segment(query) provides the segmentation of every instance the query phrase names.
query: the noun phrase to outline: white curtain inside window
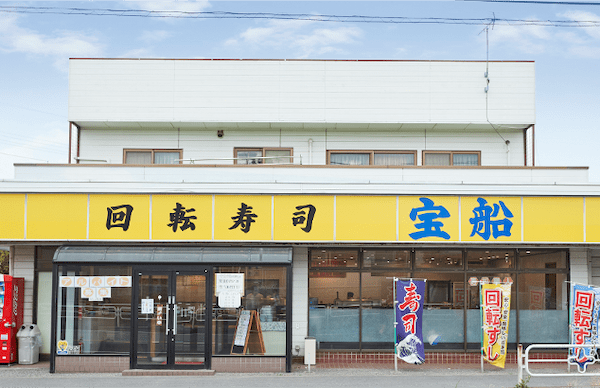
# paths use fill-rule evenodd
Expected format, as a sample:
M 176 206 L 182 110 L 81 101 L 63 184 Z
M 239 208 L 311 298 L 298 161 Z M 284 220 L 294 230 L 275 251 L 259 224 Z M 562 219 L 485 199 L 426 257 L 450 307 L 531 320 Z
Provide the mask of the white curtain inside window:
M 380 153 L 375 153 L 374 158 L 374 164 L 377 165 L 394 166 L 398 166 L 415 165 L 415 161 L 414 154 L 410 154 Z
M 265 164 L 292 164 L 292 158 L 290 158 L 291 152 L 290 150 L 265 150 L 265 157 L 273 157 L 273 159 L 264 159 Z
M 450 153 L 426 153 L 425 152 L 424 157 L 423 165 L 430 166 L 449 166 L 450 164 Z
M 369 165 L 369 154 L 353 153 L 349 153 L 345 154 L 341 153 L 330 153 L 330 165 Z
M 151 164 L 152 161 L 151 156 L 151 151 L 142 152 L 138 151 L 126 151 L 126 155 L 125 164 Z
M 159 152 L 155 151 L 154 156 L 154 164 L 179 164 L 180 153 L 178 152 L 165 152 L 161 151 Z
M 478 154 L 459 154 L 455 153 L 454 155 L 453 153 L 453 165 L 456 166 L 477 166 L 479 163 L 478 158 Z

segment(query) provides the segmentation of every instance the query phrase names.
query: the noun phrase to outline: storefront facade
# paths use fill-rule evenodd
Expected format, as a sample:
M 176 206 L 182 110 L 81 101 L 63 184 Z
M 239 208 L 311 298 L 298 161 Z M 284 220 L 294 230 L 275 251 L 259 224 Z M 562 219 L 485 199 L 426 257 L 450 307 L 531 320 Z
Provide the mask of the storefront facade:
M 532 62 L 304 61 L 75 60 L 71 60 L 69 114 L 72 142 L 69 165 L 15 165 L 16 179 L 0 183 L 0 209 L 8 221 L 0 232 L 0 241 L 11 248 L 11 275 L 25 277 L 25 321 L 39 324 L 45 341 L 41 352 L 51 359 L 51 371 L 122 371 L 126 369 L 208 369 L 218 371 L 291 371 L 293 359 L 303 357 L 305 337 L 315 337 L 319 354 L 392 354 L 394 340 L 392 280 L 396 278 L 427 279 L 423 332 L 427 351 L 457 354 L 478 353 L 480 345 L 478 281 L 513 281 L 508 350 L 520 343 L 565 343 L 568 339 L 569 282 L 600 285 L 600 205 L 600 185 L 588 183 L 587 168 L 534 167 L 534 74 Z M 487 66 L 494 83 L 482 77 Z
M 325 195 L 259 195 L 229 196 L 141 194 L 10 194 L 10 208 L 22 206 L 24 223 L 19 233 L 35 242 L 63 241 L 43 249 L 52 265 L 52 304 L 49 337 L 52 370 L 67 371 L 94 356 L 125 369 L 173 368 L 255 371 L 257 359 L 261 370 L 290 371 L 293 357 L 299 355 L 304 336 L 314 337 L 321 352 L 393 352 L 393 278 L 427 279 L 423 330 L 428 351 L 477 352 L 481 344 L 479 290 L 472 281 L 512 282 L 512 293 L 509 350 L 519 344 L 568 342 L 569 280 L 591 276 L 589 259 L 593 249 L 579 247 L 599 240 L 597 211 L 600 197 L 440 197 Z M 183 207 L 209 219 L 206 241 L 197 241 L 189 234 L 201 232 L 200 217 L 174 223 L 171 215 Z M 255 216 L 247 231 L 237 230 L 247 242 L 220 235 L 232 231 L 244 202 Z M 254 312 L 257 324 L 241 348 L 236 342 L 242 311 Z M 239 290 L 236 301 L 226 301 L 220 285 L 233 274 Z M 550 228 L 541 232 L 548 240 L 569 238 L 574 241 L 540 242 L 532 239 L 540 222 Z M 429 229 L 414 214 L 445 214 L 449 217 L 432 217 L 440 223 Z M 480 206 L 489 203 L 503 209 L 504 214 L 481 211 Z M 181 238 L 167 241 L 159 230 L 163 227 Z M 544 213 L 547 207 L 562 208 L 559 218 Z M 429 198 L 437 208 L 423 208 Z M 166 200 L 174 206 L 161 213 Z M 81 232 L 74 226 L 81 214 Z M 67 219 L 60 216 L 68 212 L 73 215 Z M 310 210 L 298 215 L 298 208 Z M 361 242 L 357 236 L 369 237 Z
M 261 356 L 262 363 L 278 370 L 289 369 L 290 358 L 286 351 L 290 311 L 285 299 L 290 292 L 291 248 L 181 248 L 130 246 L 126 247 L 65 246 L 57 249 L 54 260 L 56 292 L 51 344 L 56 344 L 51 370 L 56 368 L 56 356 L 110 356 L 127 358 L 131 369 L 167 368 L 172 369 L 210 369 L 212 363 L 227 362 L 223 357 L 240 356 L 248 357 Z M 261 331 L 258 341 L 249 332 L 249 342 L 241 348 L 235 345 L 239 317 L 242 310 L 257 312 Z M 223 277 L 227 280 L 233 275 L 243 286 L 245 294 L 242 300 L 228 304 L 218 299 L 224 297 L 217 284 Z

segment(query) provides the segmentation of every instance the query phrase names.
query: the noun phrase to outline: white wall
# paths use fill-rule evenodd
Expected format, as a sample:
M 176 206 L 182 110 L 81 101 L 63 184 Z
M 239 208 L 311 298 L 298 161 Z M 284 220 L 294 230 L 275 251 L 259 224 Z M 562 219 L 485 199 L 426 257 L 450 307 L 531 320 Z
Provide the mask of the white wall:
M 451 131 L 415 129 L 406 128 L 394 130 L 367 130 L 364 126 L 353 130 L 347 129 L 301 129 L 297 128 L 250 130 L 227 127 L 222 127 L 225 136 L 218 138 L 216 129 L 128 129 L 81 129 L 80 154 L 81 159 L 105 160 L 109 163 L 123 164 L 123 149 L 134 148 L 159 149 L 183 149 L 183 159 L 198 159 L 195 164 L 232 164 L 233 160 L 217 160 L 225 158 L 234 158 L 234 147 L 278 147 L 293 148 L 294 156 L 302 156 L 302 164 L 307 165 L 311 164 L 320 165 L 326 164 L 326 150 L 404 150 L 417 151 L 417 163 L 421 165 L 422 151 L 427 150 L 481 151 L 481 164 L 487 166 L 524 166 L 524 138 L 521 131 L 507 130 L 471 130 Z M 510 141 L 509 147 L 505 143 L 505 139 Z M 308 150 L 312 143 L 312 153 Z M 297 165 L 301 161 L 296 159 Z
M 304 344 L 305 338 L 308 334 L 308 248 L 304 247 L 293 247 L 293 260 L 292 269 L 293 273 L 292 316 L 292 355 L 304 355 Z M 298 354 L 295 350 L 296 345 L 300 347 L 300 351 Z
M 533 124 L 535 120 L 535 82 L 533 62 L 490 62 L 489 67 L 490 90 L 486 93 L 486 62 L 435 61 L 380 61 L 190 60 L 157 59 L 153 60 L 99 59 L 71 59 L 69 74 L 69 121 L 122 122 L 192 122 L 355 123 L 456 123 Z
M 11 248 L 10 269 L 10 275 L 14 277 L 20 277 L 24 278 L 25 286 L 24 302 L 23 323 L 26 324 L 31 324 L 33 321 L 33 296 L 34 276 L 35 254 L 35 246 L 15 246 Z
M 600 249 L 590 249 L 589 257 L 591 268 L 591 284 L 596 286 L 600 286 Z
M 591 261 L 589 257 L 589 249 L 585 248 L 571 248 L 569 253 L 570 261 L 570 270 L 571 282 L 582 284 L 589 284 L 592 280 L 592 268 Z

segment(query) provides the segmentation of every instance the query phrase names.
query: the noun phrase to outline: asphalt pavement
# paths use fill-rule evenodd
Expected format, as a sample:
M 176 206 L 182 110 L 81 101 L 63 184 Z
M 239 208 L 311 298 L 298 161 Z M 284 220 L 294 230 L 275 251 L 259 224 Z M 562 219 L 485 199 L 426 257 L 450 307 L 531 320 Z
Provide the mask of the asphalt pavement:
M 47 362 L 25 367 L 18 366 L 0 367 L 0 388 L 47 387 L 83 387 L 114 388 L 118 387 L 171 388 L 188 387 L 201 388 L 205 387 L 274 388 L 294 388 L 353 387 L 362 388 L 377 387 L 412 387 L 485 388 L 514 387 L 518 384 L 516 368 L 482 370 L 449 367 L 432 369 L 395 371 L 391 369 L 329 369 L 312 367 L 310 373 L 304 368 L 297 368 L 291 373 L 217 373 L 212 376 L 162 376 L 124 377 L 120 374 L 110 373 L 95 374 L 85 373 L 79 374 L 49 373 Z M 600 376 L 581 375 L 576 373 L 566 377 L 531 377 L 526 386 L 531 388 L 536 387 L 600 387 Z

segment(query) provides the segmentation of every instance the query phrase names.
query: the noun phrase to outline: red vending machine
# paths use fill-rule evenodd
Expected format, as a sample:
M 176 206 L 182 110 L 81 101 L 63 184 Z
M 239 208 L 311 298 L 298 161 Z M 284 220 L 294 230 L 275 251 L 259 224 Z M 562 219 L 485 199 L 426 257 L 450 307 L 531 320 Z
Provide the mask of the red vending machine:
M 16 278 L 6 275 L 0 275 L 0 364 L 10 364 L 18 361 L 17 352 L 18 347 L 16 335 L 23 322 L 24 278 Z

